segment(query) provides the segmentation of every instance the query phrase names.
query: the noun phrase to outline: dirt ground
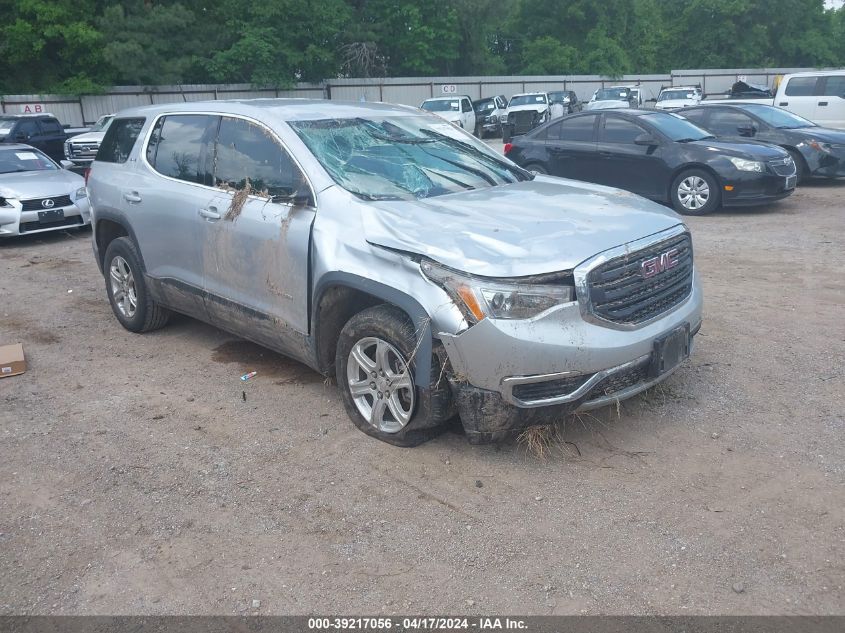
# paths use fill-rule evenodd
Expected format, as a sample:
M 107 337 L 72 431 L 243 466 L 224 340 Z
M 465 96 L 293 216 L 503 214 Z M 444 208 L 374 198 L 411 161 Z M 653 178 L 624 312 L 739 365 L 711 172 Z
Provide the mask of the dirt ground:
M 809 185 L 778 205 L 689 219 L 706 296 L 705 320 L 693 358 L 664 385 L 615 409 L 565 421 L 565 447 L 543 461 L 515 443 L 475 448 L 453 432 L 415 449 L 398 449 L 365 437 L 348 422 L 337 389 L 307 368 L 193 320 L 180 317 L 162 331 L 140 336 L 123 330 L 111 314 L 86 232 L 26 238 L 0 244 L 0 343 L 24 343 L 30 370 L 0 384 L 0 614 L 465 613 L 576 614 L 845 614 L 845 253 L 845 183 Z M 259 374 L 245 384 L 238 376 L 253 369 Z

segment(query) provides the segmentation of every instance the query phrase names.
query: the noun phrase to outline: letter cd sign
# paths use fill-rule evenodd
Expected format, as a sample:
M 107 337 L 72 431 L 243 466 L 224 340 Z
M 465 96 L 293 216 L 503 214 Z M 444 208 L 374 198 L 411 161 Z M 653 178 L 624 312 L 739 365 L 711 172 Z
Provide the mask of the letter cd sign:
M 451 94 L 455 94 L 457 91 L 457 86 L 453 84 L 445 84 L 441 86 L 442 94 L 446 95 Z

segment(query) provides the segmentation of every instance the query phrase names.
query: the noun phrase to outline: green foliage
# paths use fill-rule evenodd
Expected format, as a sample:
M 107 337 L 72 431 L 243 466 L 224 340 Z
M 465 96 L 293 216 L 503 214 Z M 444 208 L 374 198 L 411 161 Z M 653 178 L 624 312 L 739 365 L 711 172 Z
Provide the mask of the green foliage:
M 455 0 L 126 0 L 0 0 L 0 93 L 60 92 L 74 94 L 97 92 L 111 84 L 246 83 L 286 87 L 298 81 L 318 81 L 344 75 L 389 76 L 524 74 L 588 74 L 661 73 L 676 68 L 803 67 L 845 65 L 845 9 L 825 10 L 824 0 Z

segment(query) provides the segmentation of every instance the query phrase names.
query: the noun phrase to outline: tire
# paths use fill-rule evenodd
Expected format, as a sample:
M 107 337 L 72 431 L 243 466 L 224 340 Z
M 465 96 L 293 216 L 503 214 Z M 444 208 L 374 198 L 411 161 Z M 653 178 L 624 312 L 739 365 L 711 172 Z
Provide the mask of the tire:
M 118 321 L 128 330 L 138 333 L 151 331 L 162 328 L 169 321 L 170 311 L 162 307 L 152 299 L 145 282 L 139 254 L 133 241 L 127 237 L 121 237 L 113 240 L 106 249 L 104 260 L 104 271 L 107 295 L 113 311 Z M 132 310 L 132 296 L 134 292 L 134 310 Z
M 416 333 L 412 323 L 405 313 L 392 305 L 382 304 L 367 309 L 353 316 L 343 328 L 338 339 L 335 365 L 336 377 L 347 413 L 356 427 L 367 435 L 396 446 L 409 447 L 418 445 L 440 434 L 446 427 L 446 423 L 453 415 L 450 387 L 442 373 L 440 362 L 433 354 L 429 390 L 420 389 L 415 383 L 415 368 Z M 384 363 L 379 364 L 379 350 L 383 350 Z M 359 361 L 362 352 L 367 359 L 363 364 Z M 382 375 L 385 366 L 391 370 Z M 353 385 L 359 388 L 353 396 Z
M 800 184 L 805 183 L 808 179 L 809 169 L 805 160 L 801 154 L 797 150 L 791 149 L 786 149 L 792 158 L 796 166 L 797 174 L 797 183 Z
M 670 198 L 673 206 L 677 212 L 683 215 L 691 215 L 698 216 L 707 214 L 715 210 L 720 205 L 720 192 L 718 183 L 712 173 L 699 169 L 690 169 L 680 173 L 672 183 L 670 191 Z
M 548 170 L 544 167 L 536 163 L 530 163 L 523 168 L 532 173 L 537 174 L 548 175 Z

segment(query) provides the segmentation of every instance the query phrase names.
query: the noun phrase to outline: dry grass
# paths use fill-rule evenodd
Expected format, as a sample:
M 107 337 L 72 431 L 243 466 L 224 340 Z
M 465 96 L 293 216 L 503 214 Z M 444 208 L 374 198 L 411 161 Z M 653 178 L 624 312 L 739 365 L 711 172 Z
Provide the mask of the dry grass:
M 249 179 L 247 177 L 244 187 L 235 191 L 230 204 L 224 216 L 224 220 L 231 221 L 235 221 L 240 215 L 250 195 L 254 193 Z

